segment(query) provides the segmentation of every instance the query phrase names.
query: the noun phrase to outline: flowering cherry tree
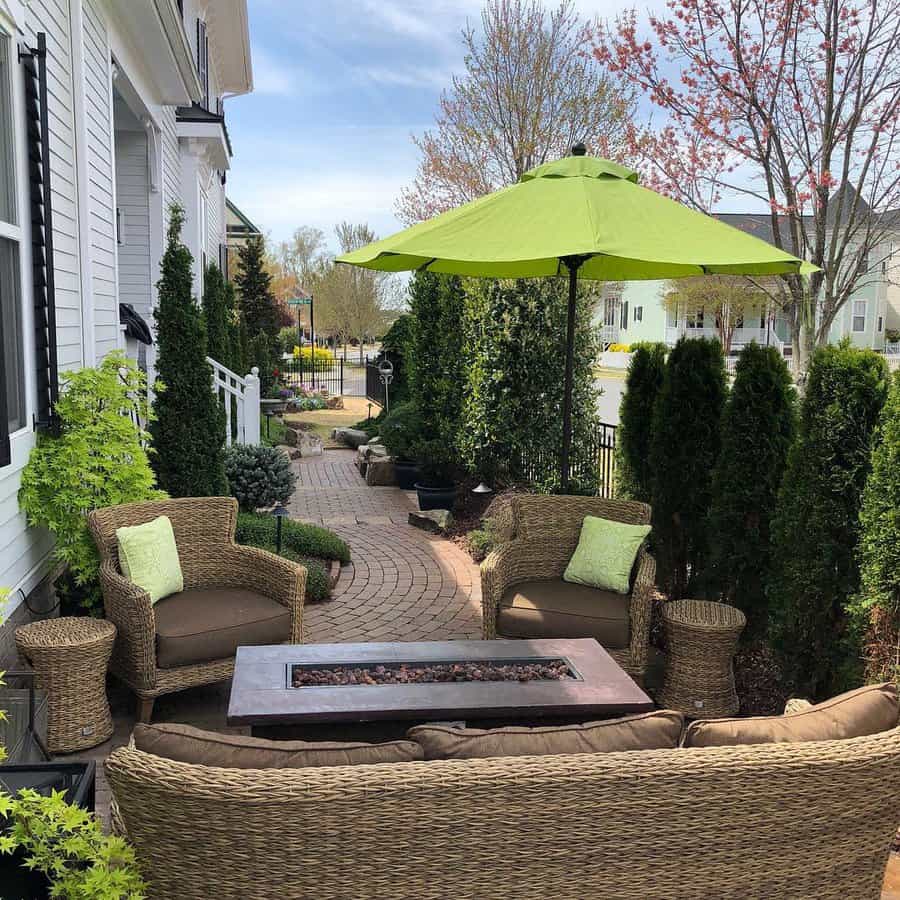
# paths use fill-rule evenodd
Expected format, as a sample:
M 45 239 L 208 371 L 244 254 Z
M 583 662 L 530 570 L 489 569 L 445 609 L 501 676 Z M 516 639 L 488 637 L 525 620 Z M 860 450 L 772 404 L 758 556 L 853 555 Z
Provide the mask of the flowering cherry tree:
M 665 15 L 650 16 L 646 34 L 640 34 L 635 12 L 626 13 L 595 30 L 593 54 L 622 85 L 639 91 L 664 114 L 663 128 L 632 126 L 627 133 L 632 153 L 641 161 L 645 184 L 708 212 L 725 194 L 762 202 L 769 213 L 772 243 L 822 268 L 808 278 L 788 275 L 765 287 L 790 322 L 795 366 L 802 371 L 813 345 L 827 342 L 829 329 L 844 303 L 859 289 L 890 270 L 890 234 L 900 227 L 900 169 L 898 165 L 898 114 L 900 102 L 900 1 L 892 0 L 754 0 L 669 0 Z

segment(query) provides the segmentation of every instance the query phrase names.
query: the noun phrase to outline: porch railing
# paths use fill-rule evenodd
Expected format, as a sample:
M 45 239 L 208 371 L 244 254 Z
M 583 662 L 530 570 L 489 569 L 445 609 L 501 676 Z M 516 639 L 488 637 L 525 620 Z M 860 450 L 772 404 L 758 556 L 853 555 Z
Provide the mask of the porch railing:
M 260 402 L 261 396 L 258 367 L 253 367 L 250 374 L 242 377 L 208 356 L 207 361 L 213 369 L 212 391 L 224 405 L 226 421 L 226 445 L 230 446 L 234 443 L 255 445 L 260 443 Z

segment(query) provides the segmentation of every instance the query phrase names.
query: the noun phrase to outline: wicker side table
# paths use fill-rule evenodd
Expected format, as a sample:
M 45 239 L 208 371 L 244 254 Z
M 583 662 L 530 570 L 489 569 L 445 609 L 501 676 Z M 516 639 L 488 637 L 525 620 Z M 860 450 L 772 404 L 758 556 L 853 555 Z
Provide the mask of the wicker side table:
M 114 730 L 106 693 L 106 673 L 116 634 L 115 626 L 109 621 L 84 617 L 62 617 L 31 623 L 17 628 L 15 638 L 18 651 L 34 668 L 37 686 L 48 693 L 48 716 L 47 745 L 52 753 L 73 752 L 95 746 L 109 738 Z
M 739 705 L 735 687 L 732 663 L 740 635 L 747 621 L 740 610 L 722 603 L 688 599 L 665 603 L 662 607 L 662 619 L 666 633 L 669 653 L 663 687 L 657 699 L 659 706 L 679 710 L 687 716 L 709 718 L 734 715 Z

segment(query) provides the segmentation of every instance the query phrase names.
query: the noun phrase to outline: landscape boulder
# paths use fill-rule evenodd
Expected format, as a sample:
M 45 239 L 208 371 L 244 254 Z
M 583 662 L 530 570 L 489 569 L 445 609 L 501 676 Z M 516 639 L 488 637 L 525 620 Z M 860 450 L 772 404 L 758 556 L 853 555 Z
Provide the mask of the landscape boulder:
M 344 405 L 343 399 L 341 395 L 333 395 L 326 398 L 326 408 L 334 410 L 343 409 Z
M 394 486 L 396 482 L 393 459 L 389 457 L 375 456 L 374 455 L 369 458 L 365 474 L 366 482 L 367 486 Z
M 307 457 L 322 456 L 324 451 L 323 441 L 320 435 L 313 431 L 304 431 L 299 434 L 298 448 L 302 457 Z
M 410 512 L 408 516 L 408 524 L 421 529 L 437 534 L 446 534 L 453 524 L 453 518 L 452 514 L 449 510 L 441 509 L 434 510 Z
M 339 427 L 332 430 L 332 438 L 336 441 L 340 442 L 354 449 L 367 443 L 369 437 L 367 433 L 360 430 L 347 427 Z

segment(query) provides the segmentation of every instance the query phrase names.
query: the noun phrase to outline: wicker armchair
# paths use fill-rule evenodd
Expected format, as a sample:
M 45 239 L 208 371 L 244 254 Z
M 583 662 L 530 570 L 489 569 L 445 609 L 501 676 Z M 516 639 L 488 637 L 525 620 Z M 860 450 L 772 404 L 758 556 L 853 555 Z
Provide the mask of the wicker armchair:
M 187 688 L 228 679 L 233 674 L 234 654 L 175 665 L 158 665 L 158 612 L 163 604 L 202 590 L 206 604 L 215 600 L 219 588 L 225 600 L 240 590 L 246 596 L 273 607 L 269 600 L 290 611 L 289 618 L 279 613 L 278 624 L 290 618 L 281 639 L 302 643 L 302 616 L 307 569 L 267 551 L 236 544 L 234 538 L 238 506 L 234 498 L 212 497 L 143 502 L 100 509 L 90 513 L 87 521 L 101 557 L 100 576 L 106 617 L 117 626 L 117 636 L 109 669 L 131 687 L 141 701 L 139 720 L 149 722 L 155 697 Z M 126 578 L 119 570 L 116 528 L 143 523 L 165 514 L 172 522 L 184 580 L 184 594 L 161 600 L 155 608 L 146 592 Z M 239 620 L 232 628 L 232 636 L 241 636 Z M 254 641 L 252 637 L 239 643 L 272 643 L 272 640 Z
M 517 584 L 558 581 L 560 592 L 570 589 L 561 577 L 577 545 L 584 517 L 591 515 L 633 524 L 650 524 L 651 508 L 643 503 L 576 496 L 517 495 L 512 500 L 512 513 L 515 524 L 515 537 L 493 551 L 481 565 L 483 616 L 483 636 L 487 639 L 506 636 L 523 637 L 592 637 L 596 634 L 553 633 L 553 627 L 528 634 L 518 633 L 506 635 L 498 618 L 511 589 Z M 642 547 L 636 562 L 631 594 L 627 600 L 627 644 L 619 647 L 605 645 L 606 649 L 629 674 L 638 680 L 643 679 L 649 642 L 651 599 L 655 576 L 655 559 Z

